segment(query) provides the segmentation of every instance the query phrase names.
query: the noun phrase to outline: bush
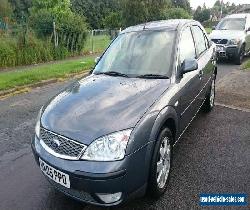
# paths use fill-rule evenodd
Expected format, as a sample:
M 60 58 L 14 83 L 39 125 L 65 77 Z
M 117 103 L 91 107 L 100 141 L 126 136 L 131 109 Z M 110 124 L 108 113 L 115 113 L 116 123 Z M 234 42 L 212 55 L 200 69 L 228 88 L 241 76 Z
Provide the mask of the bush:
M 0 67 L 15 66 L 16 64 L 16 59 L 15 47 L 15 42 L 12 40 L 8 40 L 8 41 L 1 39 L 0 40 Z
M 42 37 L 42 38 L 51 36 L 51 35 L 53 31 L 53 16 L 50 12 L 45 9 L 41 9 L 35 13 L 33 13 L 29 19 L 30 25 L 35 31 L 38 36 L 38 37 Z
M 54 54 L 54 59 L 57 60 L 64 59 L 69 56 L 69 52 L 68 52 L 67 48 L 61 45 L 59 46 L 56 48 L 55 47 Z
M 22 35 L 18 35 L 18 43 L 16 49 L 17 65 L 23 65 L 34 64 L 48 61 L 53 60 L 53 50 L 52 45 L 48 42 L 40 40 L 35 37 L 33 33 L 29 33 L 25 39 Z
M 192 18 L 190 14 L 185 10 L 182 8 L 168 8 L 170 9 L 166 9 L 163 14 L 163 18 L 166 19 L 188 19 Z
M 56 49 L 49 40 L 41 40 L 36 38 L 33 33 L 29 33 L 25 39 L 23 35 L 19 35 L 16 39 L 9 37 L 0 38 L 0 68 L 7 67 L 11 67 L 21 65 L 27 65 L 41 63 L 50 61 L 55 60 L 64 59 L 70 55 L 70 54 L 66 47 L 59 45 Z

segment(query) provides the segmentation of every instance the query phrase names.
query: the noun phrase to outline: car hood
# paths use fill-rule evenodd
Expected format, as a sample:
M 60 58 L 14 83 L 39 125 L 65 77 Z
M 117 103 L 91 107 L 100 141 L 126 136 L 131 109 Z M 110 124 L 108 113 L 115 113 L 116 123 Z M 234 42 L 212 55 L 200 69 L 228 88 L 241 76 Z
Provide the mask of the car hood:
M 171 80 L 165 79 L 149 79 L 133 78 L 115 77 L 104 75 L 90 75 L 67 88 L 56 96 L 45 106 L 41 119 L 41 125 L 45 128 L 54 132 L 60 134 L 88 145 L 97 138 L 110 133 L 117 131 L 134 127 L 141 117 L 169 86 Z
M 231 40 L 229 39 L 234 39 L 238 38 L 243 39 L 245 35 L 245 32 L 244 31 L 228 30 L 215 30 L 208 36 L 212 39 L 226 39 Z

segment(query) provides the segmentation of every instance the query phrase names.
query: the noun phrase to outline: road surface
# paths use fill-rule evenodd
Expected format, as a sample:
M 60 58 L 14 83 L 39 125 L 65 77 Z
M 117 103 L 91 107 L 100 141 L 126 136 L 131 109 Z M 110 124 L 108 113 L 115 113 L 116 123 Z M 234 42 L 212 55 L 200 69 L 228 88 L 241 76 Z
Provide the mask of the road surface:
M 168 188 L 164 196 L 159 201 L 154 201 L 147 197 L 135 200 L 115 209 L 150 209 L 154 210 L 159 209 L 201 209 L 199 202 L 199 193 L 246 193 L 250 196 L 250 142 L 250 113 L 230 109 L 218 106 L 209 114 L 199 114 L 174 149 L 173 169 Z M 27 210 L 72 209 L 93 210 L 101 208 L 83 204 L 66 197 L 52 188 L 40 171 L 33 158 L 30 147 L 30 141 L 34 134 L 34 125 L 36 120 L 36 116 L 41 106 L 52 96 L 58 92 L 71 82 L 59 83 L 35 89 L 29 93 L 19 95 L 0 101 L 0 187 L 0 210 L 9 210 L 22 209 Z M 218 74 L 218 79 L 221 79 L 234 70 L 237 67 L 228 63 L 219 65 Z

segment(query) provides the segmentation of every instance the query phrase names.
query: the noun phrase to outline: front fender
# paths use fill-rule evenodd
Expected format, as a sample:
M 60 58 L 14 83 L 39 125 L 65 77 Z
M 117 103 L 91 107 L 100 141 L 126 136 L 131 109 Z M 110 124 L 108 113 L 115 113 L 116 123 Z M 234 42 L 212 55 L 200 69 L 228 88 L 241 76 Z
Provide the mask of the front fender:
M 161 129 L 169 119 L 173 120 L 175 125 L 175 132 L 177 136 L 179 132 L 179 127 L 178 116 L 176 110 L 171 106 L 167 106 L 161 110 L 158 115 L 156 119 L 152 128 L 151 135 L 150 134 L 150 139 L 155 140 L 153 141 L 157 140 L 159 134 Z

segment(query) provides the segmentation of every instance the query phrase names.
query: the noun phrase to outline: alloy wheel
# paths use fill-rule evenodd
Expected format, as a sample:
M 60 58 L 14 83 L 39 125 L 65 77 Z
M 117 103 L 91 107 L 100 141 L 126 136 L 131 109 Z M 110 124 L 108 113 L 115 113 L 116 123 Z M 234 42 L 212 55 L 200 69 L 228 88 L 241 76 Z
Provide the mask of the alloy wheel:
M 171 149 L 170 141 L 168 137 L 165 137 L 162 142 L 160 147 L 159 156 L 157 164 L 157 183 L 159 188 L 164 188 L 165 185 L 168 177 L 169 176 L 170 168 Z
M 215 81 L 213 80 L 212 82 L 210 94 L 210 106 L 213 107 L 214 106 L 215 92 Z

